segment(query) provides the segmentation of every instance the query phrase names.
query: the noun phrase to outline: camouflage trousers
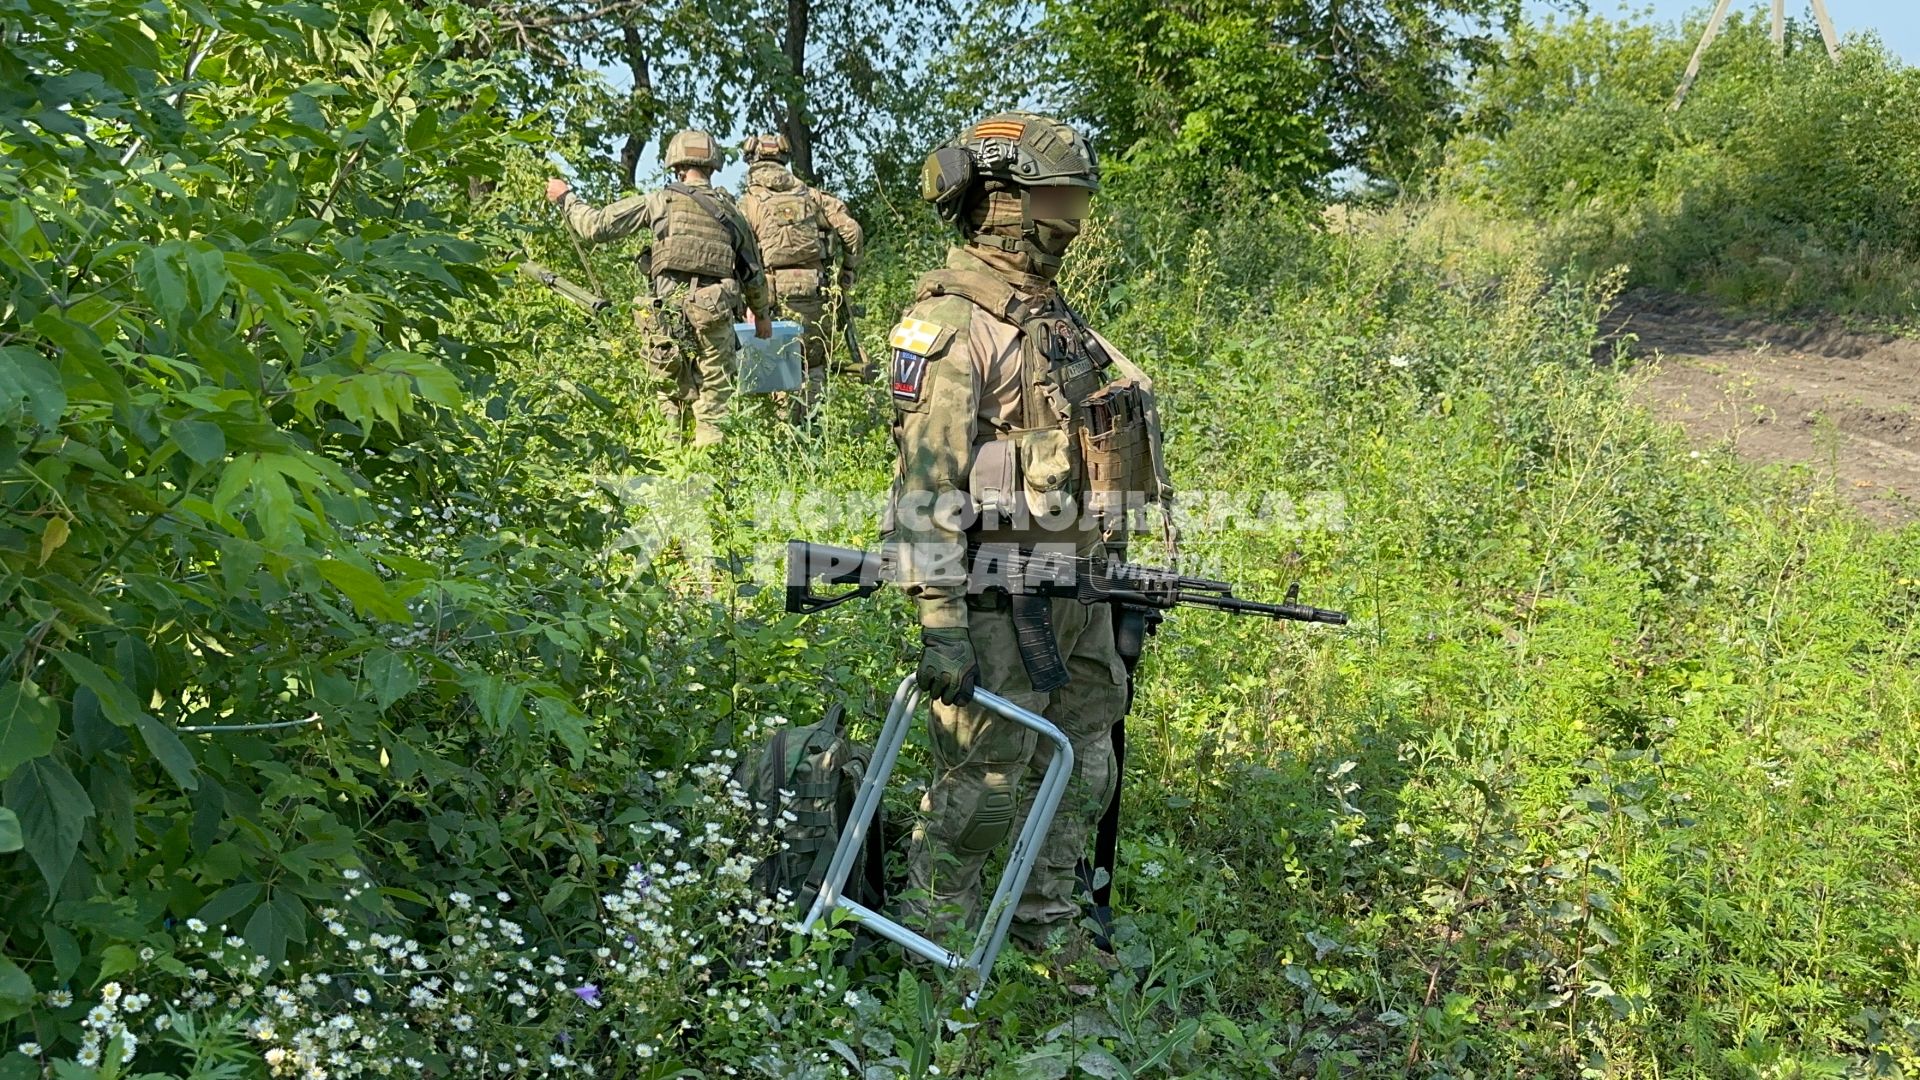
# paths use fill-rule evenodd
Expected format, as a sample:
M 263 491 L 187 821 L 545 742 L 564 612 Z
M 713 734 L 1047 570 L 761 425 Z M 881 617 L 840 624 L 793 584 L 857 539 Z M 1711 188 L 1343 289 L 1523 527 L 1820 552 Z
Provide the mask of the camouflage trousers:
M 968 629 L 980 668 L 979 685 L 1046 717 L 1062 730 L 1074 748 L 1075 770 L 1015 912 L 1011 934 L 1028 943 L 1039 943 L 1056 925 L 1069 924 L 1078 916 L 1076 864 L 1088 852 L 1090 832 L 1113 793 L 1117 770 L 1109 734 L 1125 710 L 1126 671 L 1114 645 L 1111 607 L 1056 598 L 1050 615 L 1071 682 L 1048 695 L 1034 692 L 1018 653 L 1011 617 L 1005 610 L 972 609 Z M 983 872 L 990 855 L 1023 827 L 1037 786 L 1055 750 L 1033 731 L 983 709 L 934 704 L 930 738 L 935 772 L 912 841 L 906 916 L 928 927 L 936 939 L 957 925 L 979 925 Z
M 803 386 L 793 394 L 780 396 L 790 405 L 795 420 L 801 418 L 818 406 L 824 396 L 828 359 L 831 348 L 828 297 L 822 292 L 819 271 L 811 269 L 782 269 L 770 273 L 779 309 L 778 317 L 791 319 L 800 325 L 805 372 Z
M 648 366 L 658 386 L 660 411 L 676 432 L 683 431 L 688 412 L 694 420 L 694 445 L 710 445 L 722 440 L 722 427 L 734 391 L 737 360 L 733 318 L 741 300 L 736 286 L 730 281 L 699 285 L 664 280 L 654 297 L 642 298 L 636 310 L 636 325 L 649 341 Z

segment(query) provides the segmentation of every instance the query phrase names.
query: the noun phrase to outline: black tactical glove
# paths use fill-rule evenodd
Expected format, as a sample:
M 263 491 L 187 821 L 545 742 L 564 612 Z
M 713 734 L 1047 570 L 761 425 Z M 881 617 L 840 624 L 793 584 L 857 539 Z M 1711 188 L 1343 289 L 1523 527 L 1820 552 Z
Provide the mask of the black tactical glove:
M 922 628 L 923 647 L 916 680 L 920 690 L 947 705 L 966 705 L 972 701 L 978 676 L 978 665 L 967 629 L 958 627 Z

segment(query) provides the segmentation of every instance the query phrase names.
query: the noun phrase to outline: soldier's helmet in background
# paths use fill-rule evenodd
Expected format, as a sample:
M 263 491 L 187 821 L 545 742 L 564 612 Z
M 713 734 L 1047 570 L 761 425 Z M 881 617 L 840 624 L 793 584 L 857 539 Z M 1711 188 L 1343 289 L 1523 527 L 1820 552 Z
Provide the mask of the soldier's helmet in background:
M 721 165 L 719 146 L 711 135 L 703 131 L 689 129 L 678 132 L 670 139 L 666 147 L 665 162 L 668 167 L 673 169 L 693 167 L 716 171 Z
M 750 136 L 743 145 L 744 158 L 749 164 L 765 160 L 786 164 L 790 159 L 792 150 L 790 141 L 786 135 L 781 133 L 769 133 Z

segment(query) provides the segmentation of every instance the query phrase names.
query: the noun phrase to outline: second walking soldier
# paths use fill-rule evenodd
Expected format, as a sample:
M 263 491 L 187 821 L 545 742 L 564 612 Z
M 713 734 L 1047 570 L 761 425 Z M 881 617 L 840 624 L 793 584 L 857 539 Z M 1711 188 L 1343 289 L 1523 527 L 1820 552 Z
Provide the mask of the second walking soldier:
M 829 310 L 836 286 L 843 304 L 862 254 L 863 230 L 840 199 L 802 183 L 787 167 L 791 149 L 785 135 L 765 134 L 750 137 L 744 146 L 750 174 L 739 205 L 758 239 L 777 303 L 802 326 L 806 379 L 802 408 L 818 405 L 824 385 L 831 347 L 832 319 L 847 313 Z
M 721 164 L 718 146 L 709 133 L 687 130 L 673 136 L 666 149 L 666 163 L 677 179 L 656 190 L 597 208 L 573 194 L 565 180 L 548 180 L 546 197 L 560 206 L 569 228 L 587 242 L 606 242 L 646 231 L 653 237 L 643 264 L 651 295 L 636 299 L 636 323 L 649 340 L 649 365 L 660 384 L 660 405 L 664 416 L 683 437 L 686 413 L 693 415 L 695 447 L 719 443 L 733 388 L 737 362 L 734 322 L 742 307 L 751 311 L 759 338 L 771 336 L 771 297 L 753 231 L 727 193 L 712 186 L 711 177 Z

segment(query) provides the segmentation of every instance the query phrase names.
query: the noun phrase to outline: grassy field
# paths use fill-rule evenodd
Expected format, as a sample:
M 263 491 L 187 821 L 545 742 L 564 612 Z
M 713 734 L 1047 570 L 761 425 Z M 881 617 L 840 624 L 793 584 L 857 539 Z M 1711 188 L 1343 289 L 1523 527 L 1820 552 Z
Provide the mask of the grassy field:
M 189 12 L 145 35 L 116 6 L 45 7 L 43 33 L 10 38 L 42 104 L 0 154 L 0 652 L 0 909 L 0 1080 L 398 1076 L 1136 1077 L 1791 1077 L 1920 1074 L 1919 530 L 1870 527 L 1812 470 L 1755 468 L 1653 421 L 1596 343 L 1602 310 L 1629 276 L 1751 299 L 1774 278 L 1739 274 L 1755 251 L 1819 270 L 1860 251 L 1901 271 L 1790 295 L 1895 320 L 1910 301 L 1911 231 L 1880 213 L 1913 172 L 1910 141 L 1883 140 L 1844 174 L 1892 178 L 1839 208 L 1840 235 L 1795 230 L 1834 206 L 1766 217 L 1822 131 L 1775 160 L 1734 139 L 1722 173 L 1623 173 L 1558 202 L 1604 102 L 1544 100 L 1552 79 L 1477 91 L 1527 123 L 1481 118 L 1459 167 L 1518 160 L 1470 206 L 1443 200 L 1323 212 L 1223 179 L 1205 211 L 1138 190 L 1107 192 L 1064 281 L 1077 306 L 1159 382 L 1191 566 L 1271 600 L 1297 580 L 1308 602 L 1353 613 L 1344 631 L 1179 613 L 1150 645 L 1130 726 L 1116 976 L 1063 981 L 1010 954 L 977 1011 L 960 1010 L 961 989 L 878 948 L 844 964 L 845 931 L 802 941 L 746 876 L 774 839 L 727 777 L 770 728 L 844 699 L 864 731 L 914 656 L 910 604 L 893 595 L 802 621 L 781 611 L 777 555 L 789 537 L 868 544 L 892 462 L 883 394 L 843 382 L 812 430 L 742 400 L 734 437 L 714 455 L 682 450 L 657 421 L 623 309 L 593 322 L 507 271 L 520 249 L 622 298 L 634 290 L 632 250 L 582 251 L 558 239 L 538 197 L 553 132 L 495 95 L 526 75 L 473 47 L 472 10 L 349 0 L 342 23 L 216 0 L 232 32 L 200 39 Z M 875 223 L 861 334 L 874 347 L 946 242 L 923 213 Z M 1646 36 L 1634 138 L 1656 149 L 1733 108 L 1734 86 L 1676 129 L 1657 115 L 1674 47 Z M 1822 78 L 1866 101 L 1910 101 L 1913 76 L 1870 51 Z M 208 87 L 163 104 L 151 73 L 182 70 L 192 40 L 213 47 Z M 1632 55 L 1605 25 L 1546 58 Z M 1640 226 L 1677 206 L 1695 214 L 1666 248 Z M 1777 246 L 1709 251 L 1729 219 Z M 1621 225 L 1619 245 L 1567 241 L 1595 221 Z M 1913 113 L 1887 108 L 1871 131 L 1903 132 Z
M 1426 208 L 1346 217 L 1327 235 L 1293 231 L 1282 258 L 1260 240 L 1288 226 L 1254 219 L 1167 240 L 1145 223 L 1109 221 L 1087 238 L 1070 286 L 1155 373 L 1167 398 L 1178 485 L 1193 494 L 1187 552 L 1208 572 L 1270 597 L 1299 579 L 1313 602 L 1352 610 L 1354 626 L 1334 633 L 1182 612 L 1152 644 L 1131 731 L 1121 898 L 1126 973 L 1085 999 L 1010 960 L 978 1016 L 948 1027 L 933 1059 L 950 1075 L 1802 1076 L 1911 1073 L 1920 1063 L 1920 889 L 1913 849 L 1920 823 L 1913 625 L 1920 533 L 1870 529 L 1806 473 L 1757 474 L 1724 452 L 1698 452 L 1628 401 L 1628 377 L 1593 362 L 1595 327 L 1611 286 L 1553 279 L 1524 245 L 1469 243 L 1455 217 Z M 820 616 L 804 630 L 842 692 L 869 703 L 906 612 Z M 886 449 L 875 436 L 819 456 L 740 449 L 741 468 L 770 484 L 873 490 L 885 481 Z M 880 1022 L 905 1044 L 926 1044 L 918 993 L 897 993 Z

